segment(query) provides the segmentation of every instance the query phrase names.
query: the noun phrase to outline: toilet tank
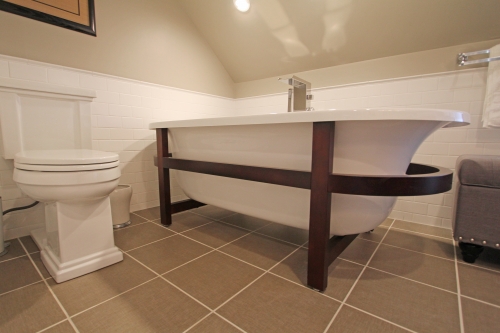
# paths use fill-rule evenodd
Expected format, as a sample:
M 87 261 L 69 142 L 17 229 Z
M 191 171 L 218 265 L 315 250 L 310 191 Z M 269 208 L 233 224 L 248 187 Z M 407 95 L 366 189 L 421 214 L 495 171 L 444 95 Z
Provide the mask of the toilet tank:
M 84 89 L 60 86 L 51 84 L 6 78 L 0 78 L 0 120 L 3 149 L 3 158 L 8 159 L 13 159 L 16 153 L 27 150 L 82 149 L 91 149 L 91 120 L 90 103 L 95 96 L 95 91 Z

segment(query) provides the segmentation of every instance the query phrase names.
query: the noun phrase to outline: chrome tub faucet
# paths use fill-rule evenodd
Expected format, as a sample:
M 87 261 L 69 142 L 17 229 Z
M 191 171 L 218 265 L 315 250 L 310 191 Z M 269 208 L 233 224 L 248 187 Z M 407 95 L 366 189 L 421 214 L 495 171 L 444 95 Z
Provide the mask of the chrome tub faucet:
M 278 80 L 292 87 L 288 91 L 288 112 L 305 111 L 312 111 L 315 109 L 310 106 L 310 100 L 314 99 L 311 93 L 311 83 L 295 76 L 288 78 L 279 78 Z

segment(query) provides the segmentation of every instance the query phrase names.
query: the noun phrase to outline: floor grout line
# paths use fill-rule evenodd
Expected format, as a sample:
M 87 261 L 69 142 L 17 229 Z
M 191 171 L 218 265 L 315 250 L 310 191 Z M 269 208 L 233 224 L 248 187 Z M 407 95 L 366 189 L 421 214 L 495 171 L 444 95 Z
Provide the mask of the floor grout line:
M 32 258 L 28 255 L 29 258 L 36 271 L 37 271 L 43 282 L 46 286 L 61 309 L 63 313 L 66 317 L 68 321 L 73 328 L 76 333 L 80 333 L 78 329 L 71 319 L 69 315 L 64 307 L 48 283 L 44 278 L 41 272 L 34 262 Z M 28 252 L 26 248 L 22 242 L 20 242 L 21 245 L 26 253 L 28 253 Z
M 37 280 L 37 281 L 23 286 L 15 289 L 10 290 L 1 294 L 0 293 L 0 297 L 1 297 L 7 294 L 20 290 L 33 285 L 39 283 L 43 281 L 45 279 L 40 279 L 42 280 Z
M 412 252 L 422 254 L 424 255 L 433 257 L 449 261 L 454 261 L 454 259 L 451 259 L 435 255 L 422 252 L 409 249 L 393 245 L 387 243 L 383 243 L 383 245 L 384 245 L 396 248 L 401 249 Z
M 466 266 L 480 269 L 489 271 L 495 273 L 500 274 L 500 267 L 499 269 L 484 267 L 481 266 L 468 263 L 462 260 L 459 260 L 457 257 L 457 261 L 459 265 L 462 265 Z
M 400 278 L 417 283 L 423 285 L 436 289 L 446 292 L 456 295 L 458 293 L 446 289 L 428 284 L 427 283 L 412 279 L 402 276 L 380 269 L 370 266 L 368 266 L 366 267 L 380 272 Z
M 274 265 L 272 267 L 265 271 L 258 277 L 243 288 L 238 292 L 223 303 L 213 310 L 216 311 L 226 304 L 238 295 L 249 287 L 267 273 L 269 272 L 275 267 L 292 255 L 300 249 L 300 247 L 299 247 L 293 251 L 288 255 Z
M 192 296 L 171 282 L 164 277 L 153 270 L 141 262 L 137 259 L 131 256 L 127 253 L 123 253 L 125 254 L 144 267 L 155 274 L 158 277 L 171 285 L 180 291 L 184 294 L 198 303 L 210 311 L 212 311 L 212 309 Z
M 465 333 L 465 332 L 462 307 L 461 296 L 461 292 L 459 276 L 456 246 L 455 241 L 454 244 L 454 254 L 455 274 L 456 276 L 457 294 L 458 309 L 459 315 L 459 319 L 460 329 L 461 333 Z
M 352 305 L 345 303 L 344 305 L 348 307 L 352 308 L 356 310 L 364 313 L 371 316 L 383 321 L 384 321 L 400 328 L 413 333 L 417 333 L 417 332 L 405 327 L 398 324 L 390 321 L 382 317 L 376 315 L 365 310 L 363 310 Z
M 186 262 L 167 271 L 163 273 L 159 274 L 160 275 L 165 275 L 173 271 L 186 265 L 203 257 L 211 253 L 216 252 L 216 250 L 214 249 L 211 250 L 201 255 Z
M 214 312 L 212 313 L 228 323 L 242 332 L 247 333 L 247 332 L 230 321 L 226 318 L 219 314 L 219 313 Z
M 430 236 L 435 238 L 439 238 L 449 240 L 453 240 L 453 238 L 451 237 L 448 238 L 446 237 L 434 235 L 422 232 L 415 231 L 406 229 L 398 228 L 394 227 L 390 229 L 393 230 L 395 230 L 409 232 L 413 234 L 416 234 Z
M 210 312 L 207 314 L 199 320 L 182 332 L 185 333 L 186 333 L 193 328 L 210 316 L 213 313 L 211 312 Z
M 40 330 L 35 333 L 41 333 L 46 331 L 66 321 L 68 321 L 68 319 L 64 319 L 64 320 L 58 322 L 41 330 Z
M 465 298 L 482 303 L 486 305 L 487 305 L 500 309 L 500 305 L 494 304 L 486 301 L 480 300 L 479 299 L 464 295 L 459 295 L 463 298 Z
M 7 262 L 17 259 L 21 258 L 25 256 L 27 256 L 27 254 L 23 254 L 25 255 L 21 255 L 13 258 L 7 259 L 0 261 L 0 265 L 6 262 Z
M 383 237 L 365 265 L 364 266 L 362 270 L 344 298 L 341 304 L 337 310 L 333 317 L 327 326 L 324 331 L 324 333 L 328 333 L 327 332 L 333 323 L 348 298 L 355 287 L 357 283 L 365 271 L 368 266 L 368 265 L 376 253 L 378 249 L 381 245 L 385 238 L 388 234 L 391 228 L 394 223 L 394 219 L 393 221 L 387 230 Z
M 72 318 L 73 318 L 96 307 L 101 305 L 126 293 L 135 289 L 152 281 L 158 278 L 158 276 L 155 276 L 155 277 L 144 282 L 140 284 L 118 294 L 109 298 L 81 311 L 70 316 Z

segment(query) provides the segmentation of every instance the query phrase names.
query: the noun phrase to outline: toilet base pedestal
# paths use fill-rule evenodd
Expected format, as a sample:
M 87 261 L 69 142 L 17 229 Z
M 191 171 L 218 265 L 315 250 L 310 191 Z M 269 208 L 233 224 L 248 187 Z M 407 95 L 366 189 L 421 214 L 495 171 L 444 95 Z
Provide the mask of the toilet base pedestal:
M 61 263 L 51 250 L 46 248 L 41 253 L 41 259 L 47 269 L 56 282 L 59 283 L 90 273 L 123 260 L 123 254 L 118 248 L 114 247 L 113 248 L 80 258 L 69 262 Z
M 57 283 L 63 282 L 92 272 L 123 260 L 123 254 L 114 244 L 110 202 L 109 197 L 105 197 L 94 200 L 86 200 L 74 202 L 53 202 L 45 204 L 46 225 L 45 230 L 34 230 L 31 235 L 41 250 L 41 259 L 49 272 Z

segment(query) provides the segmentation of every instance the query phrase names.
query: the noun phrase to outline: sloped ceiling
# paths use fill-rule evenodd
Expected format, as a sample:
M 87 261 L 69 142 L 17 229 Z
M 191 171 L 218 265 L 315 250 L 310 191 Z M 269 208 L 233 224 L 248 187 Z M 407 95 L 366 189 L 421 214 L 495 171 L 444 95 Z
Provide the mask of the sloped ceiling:
M 210 45 L 236 84 L 237 83 L 366 60 L 500 38 L 500 0 L 252 0 L 249 12 L 243 13 L 236 10 L 232 0 L 179 0 L 194 23 Z

